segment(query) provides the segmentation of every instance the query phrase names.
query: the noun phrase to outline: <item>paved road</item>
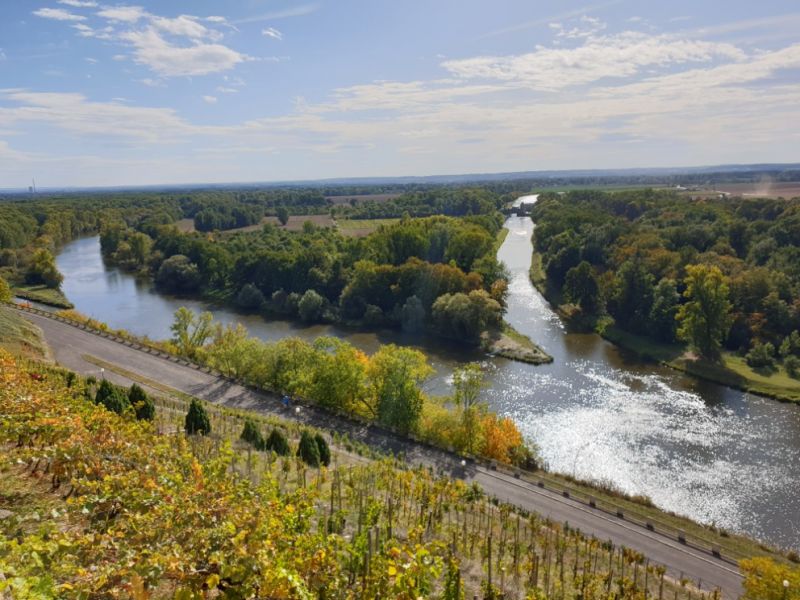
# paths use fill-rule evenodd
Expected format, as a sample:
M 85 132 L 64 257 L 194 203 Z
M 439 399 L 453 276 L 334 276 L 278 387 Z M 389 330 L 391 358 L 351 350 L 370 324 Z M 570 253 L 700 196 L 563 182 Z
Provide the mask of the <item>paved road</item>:
M 470 482 L 475 480 L 489 494 L 559 522 L 567 522 L 585 533 L 643 552 L 651 561 L 665 566 L 669 574 L 677 578 L 682 575 L 702 584 L 702 590 L 721 589 L 725 598 L 737 598 L 742 594 L 741 575 L 733 565 L 640 526 L 630 523 L 507 474 L 470 464 L 465 467 L 450 454 L 405 440 L 374 428 L 357 424 L 306 406 L 298 414 L 283 407 L 275 396 L 252 391 L 209 374 L 136 349 L 67 324 L 34 314 L 24 313 L 26 317 L 41 328 L 57 362 L 63 366 L 80 373 L 97 375 L 100 368 L 82 357 L 90 355 L 185 393 L 219 404 L 302 421 L 320 428 L 339 431 L 380 450 L 404 453 L 408 461 L 433 467 Z M 105 378 L 122 385 L 131 385 L 131 381 L 116 373 L 106 371 Z

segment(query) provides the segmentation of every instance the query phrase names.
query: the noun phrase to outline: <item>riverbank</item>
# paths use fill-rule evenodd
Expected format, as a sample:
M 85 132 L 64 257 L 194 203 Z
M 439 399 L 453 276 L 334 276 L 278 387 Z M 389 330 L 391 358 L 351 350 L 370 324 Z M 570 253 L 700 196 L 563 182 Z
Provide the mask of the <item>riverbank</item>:
M 533 365 L 547 364 L 552 363 L 554 359 L 528 337 L 514 329 L 510 324 L 504 321 L 501 331 L 485 332 L 482 336 L 482 348 L 493 355 Z
M 541 255 L 534 251 L 530 271 L 531 282 L 562 318 L 583 329 L 594 331 L 610 342 L 643 358 L 686 373 L 696 377 L 742 391 L 767 397 L 784 402 L 800 403 L 800 380 L 790 378 L 782 368 L 769 375 L 759 373 L 748 366 L 744 358 L 730 352 L 723 352 L 719 364 L 696 357 L 683 344 L 664 344 L 650 338 L 626 332 L 615 325 L 611 319 L 582 320 L 564 305 L 560 293 L 549 285 L 543 269 Z
M 65 309 L 72 309 L 74 306 L 59 289 L 55 289 L 42 285 L 35 285 L 33 286 L 19 286 L 13 287 L 12 292 L 16 297 L 35 302 L 56 308 Z
M 48 347 L 44 340 L 41 329 L 24 318 L 14 310 L 4 306 L 0 306 L 0 347 L 4 348 L 13 354 L 35 359 L 49 361 L 50 355 Z

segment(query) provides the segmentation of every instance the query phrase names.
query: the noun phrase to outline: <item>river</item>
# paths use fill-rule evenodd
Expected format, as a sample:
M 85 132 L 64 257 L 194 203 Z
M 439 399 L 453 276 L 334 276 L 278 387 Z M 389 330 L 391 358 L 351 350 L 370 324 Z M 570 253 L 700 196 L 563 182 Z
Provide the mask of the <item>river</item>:
M 432 394 L 448 393 L 453 369 L 465 360 L 481 360 L 488 371 L 486 398 L 496 411 L 513 417 L 527 438 L 535 440 L 550 469 L 587 479 L 606 480 L 627 493 L 648 495 L 662 508 L 781 546 L 800 549 L 800 408 L 716 385 L 640 360 L 593 334 L 570 333 L 528 279 L 533 224 L 528 217 L 510 217 L 506 224 L 510 232 L 497 255 L 511 271 L 507 321 L 545 348 L 555 359 L 552 365 L 536 366 L 464 352 L 460 347 L 428 340 L 422 344 L 437 372 L 425 387 Z M 65 278 L 62 289 L 79 311 L 119 328 L 158 339 L 168 337 L 173 313 L 179 306 L 212 311 L 220 322 L 241 322 L 255 335 L 268 341 L 291 335 L 309 339 L 322 335 L 338 335 L 370 353 L 386 342 L 420 346 L 421 341 L 394 332 L 366 333 L 325 325 L 305 326 L 282 320 L 267 321 L 258 316 L 237 314 L 230 309 L 158 294 L 150 284 L 103 263 L 97 236 L 69 242 L 57 256 L 57 266 Z

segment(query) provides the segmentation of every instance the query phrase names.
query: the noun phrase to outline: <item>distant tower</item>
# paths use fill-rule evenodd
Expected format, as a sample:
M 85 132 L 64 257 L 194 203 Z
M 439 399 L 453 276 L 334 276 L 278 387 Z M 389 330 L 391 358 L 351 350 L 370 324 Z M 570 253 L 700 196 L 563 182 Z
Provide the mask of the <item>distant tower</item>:
M 32 178 L 32 184 L 31 189 L 33 194 L 36 194 L 37 190 L 36 189 L 35 178 Z

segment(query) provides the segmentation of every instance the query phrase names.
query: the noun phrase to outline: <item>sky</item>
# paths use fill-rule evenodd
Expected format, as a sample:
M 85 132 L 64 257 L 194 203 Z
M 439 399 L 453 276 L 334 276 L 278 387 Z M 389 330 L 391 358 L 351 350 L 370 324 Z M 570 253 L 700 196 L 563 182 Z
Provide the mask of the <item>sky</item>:
M 521 0 L 162 0 L 110 5 L 100 0 L 0 0 L 0 188 L 26 188 L 34 176 L 39 187 L 243 182 L 352 177 L 456 174 L 562 169 L 699 166 L 716 164 L 800 161 L 800 6 L 796 0 L 674 0 L 670 2 Z

